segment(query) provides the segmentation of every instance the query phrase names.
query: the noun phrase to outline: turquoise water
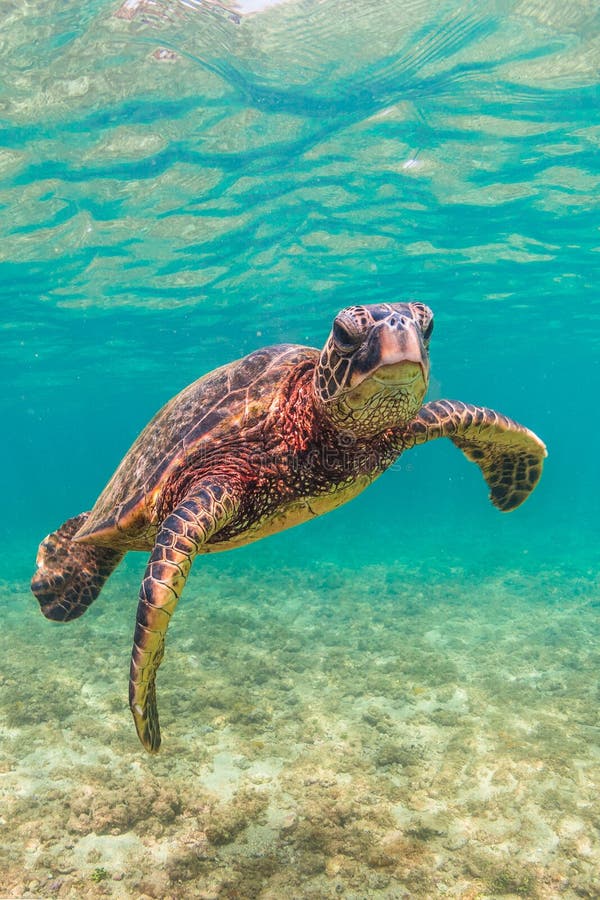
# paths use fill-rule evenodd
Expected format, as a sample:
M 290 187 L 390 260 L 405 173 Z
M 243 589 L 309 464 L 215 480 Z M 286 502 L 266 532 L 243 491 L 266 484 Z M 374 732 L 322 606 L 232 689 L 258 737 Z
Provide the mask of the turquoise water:
M 287 2 L 230 9 L 205 2 L 85 3 L 8 4 L 3 11 L 0 112 L 3 463 L 2 578 L 7 640 L 1 669 L 1 896 L 229 898 L 599 896 L 600 855 L 598 827 L 599 492 L 598 453 L 600 18 L 595 2 Z M 143 556 L 132 553 L 84 618 L 60 627 L 43 619 L 28 588 L 39 540 L 67 518 L 89 508 L 142 426 L 165 401 L 204 372 L 270 343 L 324 344 L 335 313 L 346 305 L 419 299 L 435 310 L 430 398 L 451 397 L 496 408 L 536 430 L 550 450 L 542 481 L 525 506 L 506 516 L 489 505 L 479 473 L 447 442 L 414 449 L 359 499 L 318 521 L 235 552 L 198 562 L 170 631 L 159 687 L 165 744 L 157 758 L 140 750 L 126 705 L 128 660 Z

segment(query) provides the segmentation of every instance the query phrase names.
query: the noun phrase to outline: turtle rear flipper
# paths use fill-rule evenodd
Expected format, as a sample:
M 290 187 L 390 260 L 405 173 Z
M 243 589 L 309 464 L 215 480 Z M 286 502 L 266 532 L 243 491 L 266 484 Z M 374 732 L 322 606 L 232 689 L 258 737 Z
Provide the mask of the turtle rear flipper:
M 90 514 L 86 512 L 69 519 L 56 531 L 48 535 L 40 544 L 37 557 L 37 569 L 32 579 L 31 588 L 39 603 L 43 614 L 51 620 L 67 621 L 81 616 L 99 594 L 106 580 L 123 557 L 123 551 L 105 547 L 75 542 L 71 540 Z

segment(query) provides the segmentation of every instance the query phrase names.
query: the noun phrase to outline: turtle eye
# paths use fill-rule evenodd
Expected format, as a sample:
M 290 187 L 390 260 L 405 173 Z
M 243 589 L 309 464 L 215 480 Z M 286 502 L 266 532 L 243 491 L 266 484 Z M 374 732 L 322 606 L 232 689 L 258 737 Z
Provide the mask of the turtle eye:
M 424 340 L 428 341 L 430 339 L 433 332 L 434 326 L 434 324 L 433 317 L 429 322 L 423 334 Z
M 342 353 L 351 353 L 362 341 L 362 335 L 358 334 L 347 325 L 336 319 L 333 324 L 332 334 L 337 349 Z

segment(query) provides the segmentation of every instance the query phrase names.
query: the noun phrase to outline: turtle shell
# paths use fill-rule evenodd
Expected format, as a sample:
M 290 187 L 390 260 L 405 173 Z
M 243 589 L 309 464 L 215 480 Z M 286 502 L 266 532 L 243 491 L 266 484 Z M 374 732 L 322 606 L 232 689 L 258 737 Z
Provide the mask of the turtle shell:
M 139 435 L 96 502 L 83 527 L 77 532 L 76 539 L 95 543 L 139 545 L 141 550 L 146 542 L 135 538 L 151 524 L 155 501 L 166 484 L 185 470 L 186 466 L 202 452 L 218 461 L 219 450 L 242 444 L 249 433 L 264 419 L 277 395 L 279 386 L 298 364 L 318 361 L 318 351 L 308 347 L 285 344 L 260 349 L 243 358 L 212 371 L 185 388 L 162 408 Z

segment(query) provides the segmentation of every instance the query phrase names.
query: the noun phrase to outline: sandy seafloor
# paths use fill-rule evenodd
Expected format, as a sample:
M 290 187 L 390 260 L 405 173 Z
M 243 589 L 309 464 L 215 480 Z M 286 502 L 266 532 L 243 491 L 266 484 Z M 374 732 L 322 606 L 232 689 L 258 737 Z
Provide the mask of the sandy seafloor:
M 426 558 L 388 565 L 243 567 L 229 554 L 194 572 L 170 630 L 158 688 L 164 744 L 158 756 L 148 756 L 139 748 L 126 705 L 126 682 L 137 582 L 143 563 L 139 556 L 115 574 L 91 612 L 65 627 L 23 614 L 30 600 L 27 583 L 2 585 L 13 597 L 6 619 L 1 699 L 2 897 L 120 898 L 389 898 L 600 897 L 599 589 L 594 573 L 549 566 L 532 572 Z

